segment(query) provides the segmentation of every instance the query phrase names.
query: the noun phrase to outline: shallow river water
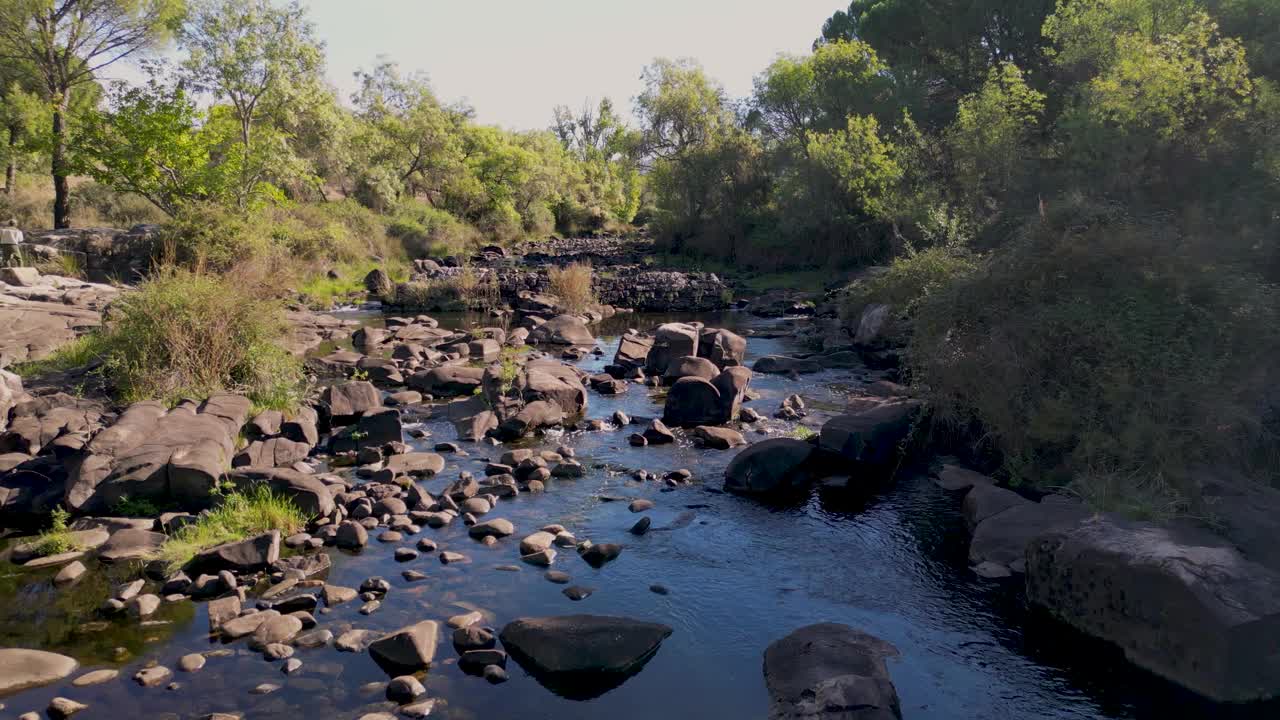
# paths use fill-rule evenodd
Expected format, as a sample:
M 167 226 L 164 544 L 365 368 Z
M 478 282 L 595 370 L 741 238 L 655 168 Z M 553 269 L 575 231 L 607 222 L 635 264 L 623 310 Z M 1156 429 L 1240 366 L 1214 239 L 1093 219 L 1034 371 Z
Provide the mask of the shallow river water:
M 443 530 L 422 530 L 442 547 L 469 555 L 468 564 L 443 566 L 433 554 L 397 564 L 390 546 L 374 541 L 358 556 L 333 550 L 332 583 L 355 587 L 368 576 L 385 576 L 394 588 L 369 618 L 358 614 L 358 601 L 316 616 L 322 628 L 389 630 L 427 618 L 440 619 L 479 608 L 496 629 L 516 617 L 576 613 L 619 615 L 668 624 L 675 630 L 641 672 L 614 690 L 587 702 L 558 697 L 510 662 L 510 682 L 495 686 L 460 671 L 445 634 L 434 666 L 423 679 L 430 695 L 444 700 L 433 718 L 763 719 L 769 706 L 761 669 L 765 646 L 799 627 L 816 622 L 843 622 L 893 642 L 902 655 L 889 663 L 906 718 L 1278 718 L 1277 707 L 1233 709 L 1205 705 L 1132 669 L 1112 652 L 1036 620 L 1023 609 L 1017 581 L 980 580 L 966 568 L 966 540 L 957 497 L 935 487 L 922 473 L 910 473 L 891 488 L 870 496 L 817 487 L 808 497 L 780 507 L 717 493 L 730 452 L 697 449 L 686 443 L 632 449 L 625 430 L 548 437 L 537 446 L 571 445 L 589 472 L 580 480 L 550 480 L 547 493 L 502 501 L 490 516 L 514 521 L 518 535 L 489 548 L 469 539 L 461 521 Z M 212 712 L 240 712 L 247 718 L 356 718 L 365 712 L 394 710 L 381 693 L 386 676 L 365 653 L 352 655 L 329 648 L 297 650 L 303 669 L 290 677 L 239 642 L 193 675 L 176 671 L 179 656 L 220 646 L 208 639 L 205 606 L 186 602 L 166 605 L 157 618 L 165 624 L 97 623 L 92 610 L 108 596 L 111 579 L 97 569 L 70 590 L 53 590 L 49 572 L 31 576 L 9 568 L 0 582 L 0 645 L 38 647 L 74 655 L 87 668 L 119 667 L 119 680 L 82 690 L 64 683 L 2 699 L 4 718 L 43 708 L 58 694 L 90 705 L 78 718 L 197 718 Z M 573 603 L 538 568 L 496 569 L 519 564 L 516 539 L 548 523 L 561 523 L 580 538 L 624 544 L 622 556 L 598 571 L 564 550 L 554 564 L 595 593 Z M 751 405 L 769 417 L 785 395 L 799 391 L 811 405 L 835 409 L 859 382 L 858 372 L 836 371 L 794 380 L 757 374 L 751 386 L 763 396 Z M 607 418 L 618 408 L 634 416 L 660 416 L 661 404 L 643 387 L 614 398 L 589 393 L 589 417 Z M 422 484 L 435 493 L 465 469 L 477 473 L 503 449 L 472 444 L 469 457 L 450 457 L 445 473 Z M 662 319 L 652 316 L 621 316 L 604 325 L 604 356 L 580 363 L 595 371 L 614 355 L 619 333 L 629 325 L 647 329 Z M 128 678 L 150 659 L 174 669 L 180 689 L 143 689 Z M 635 483 L 626 470 L 641 468 L 660 473 L 683 467 L 693 471 L 697 483 L 662 493 L 662 483 Z M 639 518 L 615 498 L 651 498 L 653 530 L 641 538 L 626 532 Z M 775 322 L 734 314 L 699 319 L 740 332 L 765 331 Z M 789 351 L 786 341 L 752 337 L 749 357 Z M 455 434 L 444 420 L 425 424 L 434 437 L 415 443 L 424 449 Z M 430 577 L 412 585 L 399 577 L 409 567 Z M 249 693 L 264 681 L 283 686 L 267 696 Z M 793 427 L 772 419 L 762 425 L 782 433 Z M 670 590 L 665 596 L 649 590 L 657 582 Z

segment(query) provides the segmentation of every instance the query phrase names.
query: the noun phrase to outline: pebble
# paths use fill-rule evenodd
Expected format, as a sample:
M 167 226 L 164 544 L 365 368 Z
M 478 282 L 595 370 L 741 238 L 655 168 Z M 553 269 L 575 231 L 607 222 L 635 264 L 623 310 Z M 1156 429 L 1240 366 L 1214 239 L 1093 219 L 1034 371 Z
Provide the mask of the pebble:
M 272 693 L 280 689 L 281 686 L 269 683 L 263 683 L 256 686 L 249 691 L 251 694 L 258 695 L 264 695 Z
M 80 711 L 87 709 L 89 706 L 63 697 L 56 697 L 51 700 L 46 712 L 51 720 L 61 720 L 69 717 Z
M 652 500 L 644 499 L 636 499 L 631 502 L 628 507 L 632 513 L 637 513 L 646 511 L 652 509 L 655 505 Z
M 580 586 L 571 586 L 564 589 L 562 593 L 571 600 L 576 601 L 584 600 L 593 594 L 594 589 Z
M 385 691 L 387 699 L 400 704 L 408 703 L 426 692 L 425 688 L 417 678 L 407 675 L 394 678 L 388 683 Z
M 447 625 L 452 628 L 456 629 L 469 627 L 483 621 L 483 614 L 478 611 L 473 611 L 468 613 L 452 616 L 447 621 Z
M 661 595 L 668 595 L 670 590 L 663 585 L 659 584 L 654 584 L 649 587 L 650 591 L 656 594 Z
M 284 664 L 281 669 L 283 673 L 290 675 L 299 671 L 303 665 L 302 661 L 296 658 L 289 658 Z
M 73 687 L 86 687 L 101 684 L 116 679 L 119 675 L 119 671 L 114 669 L 102 669 L 83 674 L 72 681 Z
M 290 658 L 294 653 L 294 648 L 288 645 L 281 643 L 273 643 L 266 646 L 264 650 L 264 657 L 271 661 L 286 659 Z
M 422 552 L 432 553 L 438 549 L 437 544 L 432 540 L 428 538 L 422 538 L 417 544 L 417 549 Z
M 415 570 L 406 570 L 401 573 L 403 579 L 408 582 L 415 582 L 425 580 L 428 576 L 423 572 Z
M 500 684 L 508 681 L 508 675 L 505 669 L 497 665 L 489 665 L 484 668 L 483 673 L 483 677 L 491 684 Z
M 134 676 L 134 680 L 144 687 L 157 687 L 169 681 L 172 677 L 172 671 L 165 667 L 161 666 L 153 666 L 138 671 Z
M 568 584 L 571 580 L 571 576 L 566 572 L 555 570 L 545 572 L 544 577 L 549 581 L 556 584 Z
M 360 614 L 368 616 L 380 609 L 382 603 L 377 600 L 373 600 L 363 605 L 359 610 Z
M 651 525 L 651 520 L 648 516 L 644 516 L 631 527 L 629 531 L 633 535 L 641 536 L 647 533 Z
M 460 553 L 448 551 L 440 552 L 439 558 L 442 564 L 449 564 L 466 562 L 468 557 Z

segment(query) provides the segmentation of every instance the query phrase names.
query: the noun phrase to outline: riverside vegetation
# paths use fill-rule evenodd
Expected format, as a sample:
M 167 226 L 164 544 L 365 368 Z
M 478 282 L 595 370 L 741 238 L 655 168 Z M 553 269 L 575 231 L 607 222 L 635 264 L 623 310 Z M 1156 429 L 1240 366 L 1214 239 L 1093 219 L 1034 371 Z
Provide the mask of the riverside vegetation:
M 0 219 L 26 229 L 145 225 L 146 267 L 105 285 L 56 286 L 52 300 L 85 290 L 107 299 L 66 323 L 66 343 L 14 364 L 0 384 L 0 518 L 33 537 L 11 549 L 18 559 L 68 563 L 51 583 L 77 583 L 85 552 L 138 561 L 169 597 L 244 601 L 258 579 L 274 585 L 260 607 L 290 621 L 286 641 L 259 644 L 285 660 L 319 596 L 293 593 L 329 567 L 326 544 L 359 553 L 372 529 L 393 544 L 428 527 L 495 547 L 515 530 L 505 518 L 485 519 L 504 500 L 594 472 L 681 494 L 710 467 L 729 491 L 781 504 L 820 479 L 823 494 L 929 473 L 947 490 L 966 491 L 962 513 L 927 505 L 945 536 L 958 517 L 971 545 L 965 570 L 993 580 L 1022 575 L 1030 604 L 1122 648 L 1133 663 L 1210 699 L 1241 702 L 1280 696 L 1269 670 L 1214 678 L 1150 648 L 1197 641 L 1181 625 L 1237 638 L 1242 623 L 1276 617 L 1270 509 L 1280 484 L 1280 244 L 1280 2 L 1212 0 L 857 0 L 829 17 L 808 54 L 780 56 L 757 75 L 749 97 L 733 98 L 693 59 L 658 59 L 644 69 L 632 125 L 609 99 L 553 110 L 548 129 L 517 131 L 482 125 L 468 106 L 437 97 L 425 76 L 382 58 L 356 73 L 356 92 L 344 99 L 325 81 L 325 50 L 301 3 L 246 0 L 0 0 Z M 665 319 L 609 335 L 613 363 L 595 364 L 593 327 L 617 313 L 605 291 L 662 268 L 717 271 L 750 304 L 781 291 L 779 315 L 832 317 L 806 353 L 778 342 L 788 324 L 747 326 L 753 347 L 716 317 Z M 1090 550 L 1120 547 L 1144 560 L 1214 556 L 1220 571 L 1180 575 L 1163 596 L 1089 565 L 1122 599 L 1187 613 L 1178 627 L 1089 626 L 1084 599 L 1063 590 Z M 893 647 L 843 626 L 811 626 L 769 647 L 764 667 L 775 719 L 799 716 L 807 698 L 785 678 L 791 641 L 832 643 L 860 680 L 858 702 L 887 718 L 903 716 L 884 663 Z M 559 549 L 574 549 L 597 572 L 623 552 L 619 544 L 585 542 L 521 504 L 517 520 L 547 526 L 519 544 L 522 564 L 550 568 Z M 507 656 L 487 628 L 455 648 L 486 680 L 505 682 Z M 638 672 L 671 628 L 630 626 L 619 678 Z M 45 275 L 88 279 L 91 253 L 75 250 L 33 260 Z M 426 538 L 395 550 L 397 564 L 438 552 L 444 566 L 471 560 Z M 699 468 L 658 473 L 613 467 L 642 453 Z M 362 617 L 379 613 L 391 584 L 376 575 L 361 585 Z M 424 713 L 414 676 L 396 676 L 387 697 Z M 549 442 L 486 453 L 428 439 L 443 429 L 464 443 Z M 100 612 L 155 613 L 135 592 L 114 592 Z M 126 57 L 140 61 L 141 82 L 106 82 L 104 72 Z M 307 354 L 287 341 L 300 327 L 340 347 Z M 727 308 L 736 296 L 717 278 L 699 307 Z M 770 418 L 744 406 L 759 389 L 783 402 Z M 368 301 L 387 317 L 314 314 Z M 417 484 L 471 462 L 456 482 L 428 491 Z M 324 585 L 326 611 L 355 597 L 355 589 Z M 501 634 L 514 659 L 526 626 L 514 620 Z M 662 531 L 686 528 L 703 502 L 690 502 Z M 1254 647 L 1205 648 L 1250 665 Z M 587 418 L 588 388 L 615 413 Z M 1230 623 L 1204 596 L 1246 608 Z M 624 429 L 643 424 L 611 447 L 590 435 Z M 148 529 L 98 523 L 107 514 L 141 519 Z M 684 453 L 745 447 L 724 462 Z M 648 280 L 677 295 L 685 273 Z M 581 603 L 597 589 L 574 584 L 564 596 Z M 574 460 L 579 442 L 609 460 Z M 970 466 L 927 467 L 927 453 Z M 640 258 L 610 259 L 616 247 L 638 247 Z M 627 532 L 646 538 L 648 515 Z M 542 682 L 547 668 L 521 661 Z M 797 390 L 821 397 L 809 410 Z

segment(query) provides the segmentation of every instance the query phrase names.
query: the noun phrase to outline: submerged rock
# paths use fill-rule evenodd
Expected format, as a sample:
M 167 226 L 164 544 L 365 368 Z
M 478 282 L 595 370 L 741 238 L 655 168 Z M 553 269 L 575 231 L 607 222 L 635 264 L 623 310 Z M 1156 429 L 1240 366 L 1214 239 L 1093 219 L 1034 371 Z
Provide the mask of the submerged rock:
M 506 625 L 500 633 L 501 642 L 512 658 L 546 687 L 565 697 L 581 700 L 597 697 L 617 687 L 639 671 L 657 651 L 661 643 L 673 630 L 668 626 L 625 618 L 587 615 L 572 615 L 540 618 L 520 618 Z
M 899 652 L 889 643 L 841 624 L 823 623 L 801 628 L 770 645 L 764 653 L 764 675 L 771 701 L 769 720 L 895 720 L 901 719 L 899 699 L 885 664 L 885 658 L 897 656 Z

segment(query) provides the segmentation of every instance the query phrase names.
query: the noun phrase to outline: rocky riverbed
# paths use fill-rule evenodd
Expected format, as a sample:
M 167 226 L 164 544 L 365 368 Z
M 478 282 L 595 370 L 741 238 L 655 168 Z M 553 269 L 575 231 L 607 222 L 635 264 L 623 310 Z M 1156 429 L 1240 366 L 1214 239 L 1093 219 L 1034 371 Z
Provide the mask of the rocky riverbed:
M 1272 717 L 1276 704 L 1218 705 L 1205 698 L 1250 699 L 1272 692 L 1273 573 L 1223 538 L 1098 518 L 1067 498 L 1026 498 L 925 452 L 909 440 L 922 408 L 873 356 L 842 345 L 808 356 L 813 317 L 762 319 L 743 312 L 595 317 L 388 316 L 372 311 L 293 317 L 324 390 L 297 415 L 252 414 L 243 398 L 220 396 L 170 409 L 141 402 L 126 409 L 41 388 L 32 400 L 11 376 L 0 387 L 0 516 L 12 535 L 0 598 L 0 690 L 5 714 L 45 713 L 52 717 L 408 717 L 704 717 L 841 718 L 1070 717 L 1077 718 Z M 207 503 L 214 482 L 264 483 L 292 496 L 314 520 L 304 535 L 264 537 L 202 555 L 179 576 L 147 564 L 147 553 Z M 60 503 L 82 516 L 72 523 L 85 550 L 55 558 L 33 558 L 20 535 Z M 106 519 L 125 497 L 177 506 L 161 518 Z M 1071 583 L 1080 575 L 1116 591 L 1098 594 Z M 1178 622 L 1138 623 L 1148 613 L 1177 615 Z M 1187 647 L 1207 662 L 1168 661 Z

